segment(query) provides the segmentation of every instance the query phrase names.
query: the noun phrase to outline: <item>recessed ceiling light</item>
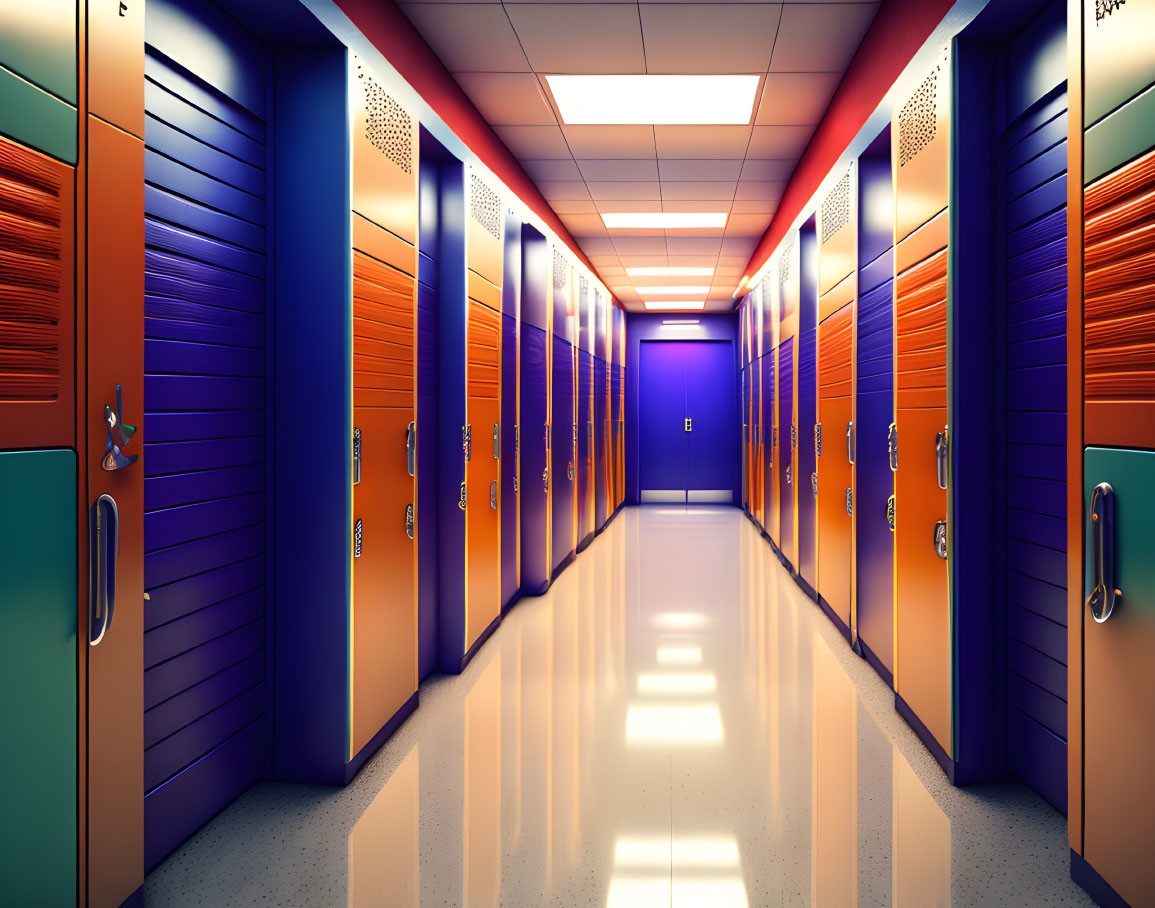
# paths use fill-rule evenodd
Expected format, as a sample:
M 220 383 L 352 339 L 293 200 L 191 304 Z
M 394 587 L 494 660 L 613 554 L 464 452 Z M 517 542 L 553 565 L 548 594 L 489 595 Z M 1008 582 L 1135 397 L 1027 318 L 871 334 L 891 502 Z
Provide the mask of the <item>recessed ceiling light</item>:
M 709 295 L 710 286 L 650 286 L 646 285 L 640 286 L 634 285 L 637 292 L 642 298 L 671 295 L 677 296 L 692 295 L 700 296 Z
M 571 125 L 743 125 L 751 121 L 760 77 L 756 75 L 547 75 L 546 78 L 564 123 Z
M 672 277 L 683 277 L 708 276 L 713 274 L 714 269 L 709 267 L 693 267 L 660 266 L 656 267 L 642 267 L 626 268 L 627 274 L 632 277 L 655 277 L 659 276 Z
M 653 229 L 657 230 L 676 229 L 723 229 L 727 224 L 728 212 L 634 212 L 632 213 L 603 213 L 602 218 L 606 229 Z
M 644 308 L 647 310 L 704 310 L 704 301 L 692 302 L 691 301 L 644 301 Z

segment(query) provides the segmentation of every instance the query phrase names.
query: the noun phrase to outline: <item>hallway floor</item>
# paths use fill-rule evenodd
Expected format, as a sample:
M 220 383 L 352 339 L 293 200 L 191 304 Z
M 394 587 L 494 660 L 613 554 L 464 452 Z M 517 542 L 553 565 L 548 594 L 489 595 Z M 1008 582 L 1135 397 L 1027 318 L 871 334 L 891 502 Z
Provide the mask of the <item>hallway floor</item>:
M 1024 786 L 1007 784 L 956 790 L 893 708 L 893 694 L 788 577 L 768 546 L 737 509 L 650 507 L 625 509 L 544 597 L 520 601 L 461 677 L 434 676 L 420 687 L 420 707 L 347 789 L 262 783 L 241 797 L 149 876 L 144 890 L 147 905 L 504 905 L 623 906 L 904 905 L 1090 904 L 1069 878 L 1065 819 Z

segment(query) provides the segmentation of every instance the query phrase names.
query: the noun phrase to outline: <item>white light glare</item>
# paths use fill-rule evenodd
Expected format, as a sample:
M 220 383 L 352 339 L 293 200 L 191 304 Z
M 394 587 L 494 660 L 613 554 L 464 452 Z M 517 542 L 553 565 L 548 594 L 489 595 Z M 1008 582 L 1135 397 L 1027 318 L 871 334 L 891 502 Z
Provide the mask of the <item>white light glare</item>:
M 667 647 L 659 647 L 657 651 L 657 663 L 664 665 L 693 665 L 700 664 L 702 660 L 702 651 L 700 647 L 694 646 L 669 646 Z
M 692 311 L 703 310 L 705 305 L 704 301 L 685 301 L 670 300 L 666 301 L 644 301 L 644 308 L 647 310 L 677 310 Z
M 717 705 L 669 706 L 632 705 L 628 708 L 626 720 L 626 736 L 629 743 L 652 744 L 717 744 L 724 740 L 720 712 Z
M 574 125 L 746 125 L 751 120 L 760 77 L 755 75 L 547 75 L 546 79 L 564 123 Z
M 713 672 L 698 672 L 696 673 L 643 673 L 638 675 L 637 686 L 639 694 L 677 694 L 681 695 L 710 693 L 717 689 L 716 676 Z
M 653 622 L 656 626 L 674 630 L 683 630 L 703 627 L 708 621 L 702 613 L 686 612 L 667 612 L 660 613 L 654 617 Z
M 661 285 L 655 286 L 645 285 L 639 286 L 635 285 L 638 294 L 645 299 L 651 299 L 662 296 L 703 296 L 709 293 L 710 287 L 699 285 Z
M 651 229 L 658 230 L 681 229 L 724 229 L 728 219 L 728 212 L 618 212 L 601 214 L 606 229 Z

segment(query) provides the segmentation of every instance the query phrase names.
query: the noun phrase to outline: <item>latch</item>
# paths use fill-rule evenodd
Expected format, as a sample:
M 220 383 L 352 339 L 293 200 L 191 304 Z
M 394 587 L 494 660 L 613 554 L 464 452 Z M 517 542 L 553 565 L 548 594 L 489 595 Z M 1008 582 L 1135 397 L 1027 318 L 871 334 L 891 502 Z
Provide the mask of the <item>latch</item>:
M 936 553 L 941 559 L 946 560 L 948 556 L 947 525 L 945 521 L 939 521 L 935 523 L 934 532 L 934 545 Z
M 692 418 L 684 418 L 684 432 L 692 432 Z M 755 431 L 756 433 L 756 426 Z
M 362 453 L 362 433 L 360 428 L 354 426 L 353 433 L 353 485 L 357 485 L 360 481 L 361 475 Z
M 362 544 L 363 528 L 361 519 L 357 519 L 354 526 L 354 558 L 360 558 L 362 551 Z
M 822 455 L 822 427 L 821 423 L 817 423 L 814 428 L 814 435 L 816 456 L 821 457 Z
M 416 449 L 417 443 L 415 427 L 415 423 L 411 421 L 407 428 L 406 439 L 408 474 L 414 477 L 416 470 Z
M 414 507 L 413 503 L 409 503 L 406 508 L 405 523 L 406 529 L 406 533 L 409 539 L 414 539 L 415 533 L 415 528 Z
M 500 432 L 498 423 L 493 423 L 493 453 L 494 459 L 500 459 Z
M 491 509 L 497 510 L 497 480 L 492 480 L 490 486 L 490 503 Z
M 818 477 L 815 471 L 811 476 L 811 483 L 814 497 L 816 497 L 818 493 Z
M 847 426 L 847 454 L 849 463 L 854 466 L 855 460 L 855 434 L 853 421 L 848 421 Z
M 944 427 L 943 431 L 937 434 L 935 443 L 937 472 L 937 480 L 939 488 L 945 490 L 948 486 L 948 465 L 949 443 L 947 427 Z
M 463 481 L 460 485 L 459 492 L 459 498 L 458 505 L 461 510 L 466 510 L 467 504 L 467 487 L 466 482 Z
M 462 429 L 462 447 L 466 462 L 471 461 L 471 425 L 465 425 Z
M 853 515 L 853 493 L 852 489 L 848 487 L 845 491 L 845 503 L 846 513 L 849 517 Z
M 890 423 L 888 430 L 888 448 L 890 464 L 890 468 L 892 472 L 896 472 L 898 467 L 898 435 L 896 423 Z

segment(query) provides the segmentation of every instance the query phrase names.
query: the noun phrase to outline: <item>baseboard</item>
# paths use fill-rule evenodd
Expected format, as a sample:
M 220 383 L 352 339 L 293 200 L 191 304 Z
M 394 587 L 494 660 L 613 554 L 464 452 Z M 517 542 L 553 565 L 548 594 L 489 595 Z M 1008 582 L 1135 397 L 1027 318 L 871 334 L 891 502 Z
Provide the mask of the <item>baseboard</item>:
M 933 735 L 899 694 L 895 693 L 895 709 L 907 723 L 934 757 L 947 776 L 952 785 L 955 784 L 956 770 L 955 763 L 947 754 Z
M 475 642 L 463 656 L 460 665 L 454 673 L 458 674 L 465 670 L 472 659 L 488 639 L 495 631 L 500 624 L 502 619 L 502 614 L 498 614 L 482 633 Z
M 848 625 L 844 623 L 841 618 L 823 597 L 820 594 L 817 599 L 818 605 L 836 627 L 849 644 L 851 642 L 851 633 Z
M 344 771 L 344 784 L 348 784 L 354 778 L 370 757 L 374 755 L 410 715 L 416 710 L 419 700 L 419 692 L 414 692 L 411 696 L 394 715 L 346 765 Z
M 1128 904 L 1099 874 L 1084 858 L 1071 848 L 1070 855 L 1070 872 L 1072 880 L 1085 890 L 1097 904 L 1103 908 L 1128 908 Z
M 884 681 L 893 689 L 893 674 L 884 664 L 881 660 L 863 640 L 860 634 L 858 638 L 858 643 L 862 651 L 862 655 L 865 660 Z

